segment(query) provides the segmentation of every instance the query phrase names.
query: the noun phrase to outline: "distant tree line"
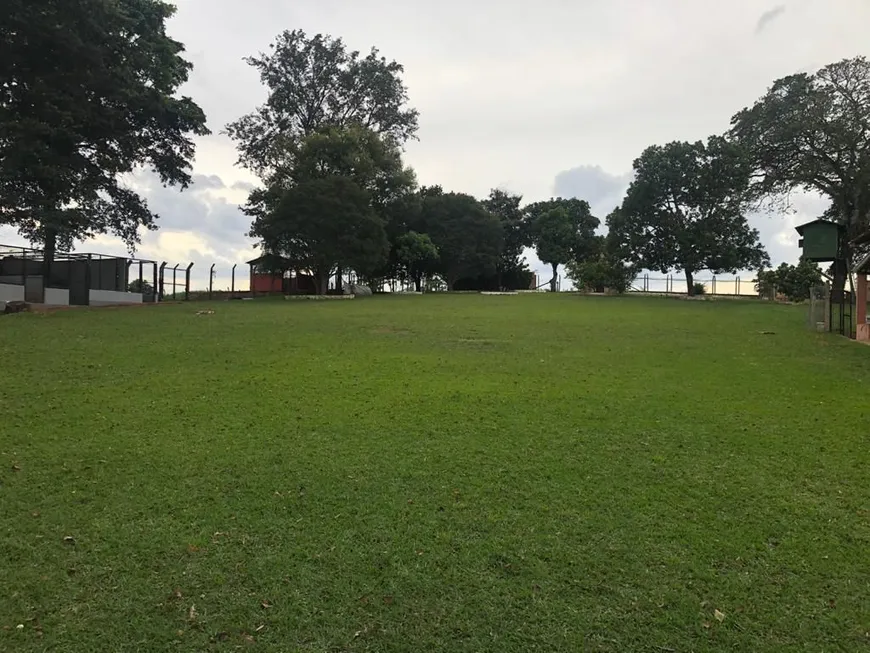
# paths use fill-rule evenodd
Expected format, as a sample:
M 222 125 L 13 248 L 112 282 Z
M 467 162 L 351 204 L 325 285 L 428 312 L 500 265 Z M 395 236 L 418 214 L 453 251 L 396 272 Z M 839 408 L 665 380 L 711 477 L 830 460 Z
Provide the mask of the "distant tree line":
M 496 188 L 486 199 L 418 183 L 414 171 L 403 162 L 403 146 L 418 133 L 418 112 L 410 106 L 401 66 L 373 49 L 365 54 L 349 50 L 341 39 L 294 30 L 281 33 L 267 53 L 248 58 L 269 93 L 264 104 L 225 127 L 238 148 L 240 162 L 261 180 L 242 208 L 252 221 L 250 233 L 272 260 L 314 276 L 319 293 L 349 273 L 374 287 L 396 279 L 418 288 L 435 279 L 450 288 L 528 288 L 534 278 L 522 254 L 530 246 L 552 271 L 549 287 L 555 291 L 561 267 L 579 288 L 626 291 L 640 269 L 683 272 L 690 295 L 698 271 L 727 272 L 768 267 L 769 258 L 745 216 L 754 208 L 782 209 L 793 189 L 816 191 L 832 200 L 823 218 L 844 224 L 850 240 L 868 229 L 870 218 L 870 63 L 862 56 L 777 80 L 762 98 L 733 116 L 729 132 L 701 141 L 649 146 L 633 163 L 634 177 L 623 201 L 601 221 L 583 198 L 556 198 L 524 205 L 521 197 Z M 143 229 L 156 229 L 158 220 L 142 197 L 120 181 L 125 174 L 147 165 L 167 184 L 188 185 L 195 136 L 208 133 L 204 114 L 191 98 L 177 96 L 192 67 L 183 57 L 184 45 L 167 36 L 165 26 L 175 7 L 161 0 L 83 0 L 73 3 L 10 0 L 4 5 L 0 60 L 0 220 L 44 247 L 47 274 L 56 249 L 104 232 L 118 235 L 134 249 Z M 835 291 L 844 287 L 849 265 L 862 253 L 848 243 L 831 272 Z

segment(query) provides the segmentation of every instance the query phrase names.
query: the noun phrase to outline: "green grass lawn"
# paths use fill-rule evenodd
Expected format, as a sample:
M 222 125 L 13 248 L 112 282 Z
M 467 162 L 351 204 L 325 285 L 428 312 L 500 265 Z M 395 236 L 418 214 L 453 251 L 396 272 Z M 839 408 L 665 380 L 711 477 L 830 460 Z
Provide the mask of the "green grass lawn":
M 428 296 L 325 302 L 260 301 L 72 311 L 0 318 L 3 379 L 0 400 L 0 651 L 386 651 L 613 651 L 870 651 L 870 401 L 870 347 L 806 330 L 804 308 L 735 301 L 691 302 L 654 298 Z

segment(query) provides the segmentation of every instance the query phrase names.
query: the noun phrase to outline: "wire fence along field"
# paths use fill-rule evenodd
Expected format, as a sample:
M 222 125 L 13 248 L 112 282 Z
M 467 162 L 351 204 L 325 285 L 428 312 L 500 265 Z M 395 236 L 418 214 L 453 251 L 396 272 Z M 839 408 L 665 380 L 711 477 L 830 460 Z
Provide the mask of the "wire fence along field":
M 716 275 L 705 278 L 695 278 L 693 283 L 704 285 L 704 294 L 723 296 L 736 296 L 753 297 L 758 296 L 754 277 L 721 277 Z M 660 294 L 687 294 L 687 283 L 684 277 L 680 275 L 668 275 L 664 277 L 656 277 L 647 274 L 637 277 L 629 292 Z

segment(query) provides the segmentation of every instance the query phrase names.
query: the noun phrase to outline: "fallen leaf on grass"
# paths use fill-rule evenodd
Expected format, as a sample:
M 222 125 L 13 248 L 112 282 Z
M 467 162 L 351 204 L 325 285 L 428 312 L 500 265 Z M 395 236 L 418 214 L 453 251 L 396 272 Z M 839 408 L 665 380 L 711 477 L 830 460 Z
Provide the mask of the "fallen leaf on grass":
M 724 621 L 726 616 L 725 613 L 722 612 L 715 608 L 714 612 L 714 616 L 720 623 Z
M 41 513 L 38 511 L 34 511 L 30 514 L 32 514 L 32 517 L 37 518 L 41 516 Z
M 74 537 L 68 535 L 63 538 L 63 543 L 71 545 L 75 545 L 76 542 Z
M 265 628 L 265 624 L 261 624 L 261 625 L 256 628 L 255 627 L 255 632 L 260 632 Z
M 264 609 L 268 609 L 272 607 L 272 605 L 268 600 L 265 600 L 261 601 L 261 607 Z
M 196 621 L 197 617 L 198 617 L 198 613 L 195 607 L 195 604 L 192 604 L 189 610 L 188 615 L 188 620 L 192 622 Z
M 242 639 L 246 641 L 248 643 L 254 643 L 255 641 L 254 637 L 251 635 L 247 633 L 243 633 L 242 635 Z
M 16 472 L 21 471 L 21 467 L 19 465 L 15 464 L 13 464 L 11 468 L 13 472 Z
M 384 596 L 383 600 L 384 604 L 388 605 L 392 605 L 394 602 L 394 598 L 391 596 Z
M 200 551 L 200 547 L 192 544 L 189 544 L 187 548 L 189 554 L 190 553 L 195 553 Z

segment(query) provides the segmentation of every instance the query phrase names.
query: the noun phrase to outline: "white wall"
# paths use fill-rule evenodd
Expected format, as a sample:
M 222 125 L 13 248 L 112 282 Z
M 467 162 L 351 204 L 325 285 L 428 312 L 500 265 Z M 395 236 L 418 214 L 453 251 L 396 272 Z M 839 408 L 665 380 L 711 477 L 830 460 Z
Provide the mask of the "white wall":
M 89 301 L 91 306 L 101 306 L 123 304 L 134 304 L 143 302 L 143 295 L 140 293 L 130 293 L 117 291 L 95 290 L 89 290 Z
M 61 306 L 69 306 L 69 289 L 45 288 L 44 305 Z
M 0 303 L 4 303 L 8 301 L 24 301 L 25 295 L 25 290 L 23 285 L 18 285 L 0 284 Z

